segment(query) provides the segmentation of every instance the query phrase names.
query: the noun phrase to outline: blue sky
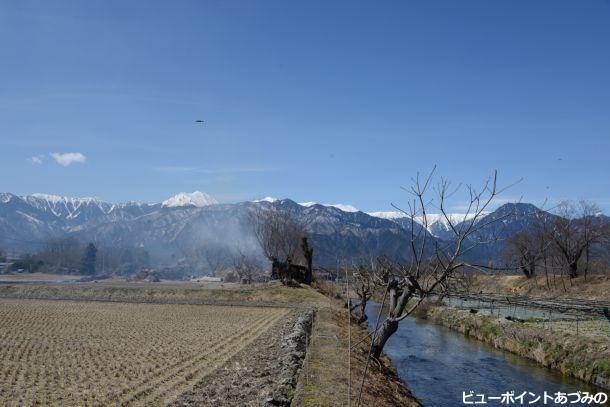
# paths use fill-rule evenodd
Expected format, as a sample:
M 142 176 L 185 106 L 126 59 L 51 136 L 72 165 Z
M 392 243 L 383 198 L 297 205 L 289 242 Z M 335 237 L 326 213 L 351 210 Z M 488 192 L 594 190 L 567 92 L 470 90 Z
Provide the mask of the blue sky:
M 503 197 L 537 203 L 568 198 L 593 200 L 610 213 L 610 2 L 602 0 L 480 1 L 210 1 L 145 2 L 105 1 L 15 1 L 0 2 L 0 137 L 2 152 L 0 190 L 23 194 L 36 192 L 99 197 L 111 201 L 160 201 L 180 191 L 202 190 L 227 203 L 272 195 L 302 201 L 351 204 L 365 211 L 386 210 L 408 198 L 400 187 L 408 184 L 411 177 L 438 164 L 438 172 L 456 182 L 481 182 L 496 168 L 504 184 L 524 178 Z M 193 123 L 197 118 L 207 121 L 203 126 Z

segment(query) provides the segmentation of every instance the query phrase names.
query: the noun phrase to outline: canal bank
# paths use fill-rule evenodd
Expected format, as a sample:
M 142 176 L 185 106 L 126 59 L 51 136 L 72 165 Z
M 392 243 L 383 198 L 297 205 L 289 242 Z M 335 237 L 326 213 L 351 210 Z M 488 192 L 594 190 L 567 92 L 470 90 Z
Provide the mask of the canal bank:
M 486 315 L 474 314 L 467 311 L 443 306 L 428 306 L 420 312 L 420 316 L 429 320 L 434 323 L 444 326 L 480 340 L 498 349 L 502 349 L 537 362 L 543 366 L 606 389 L 610 389 L 610 340 L 596 339 L 556 332 L 551 332 L 500 317 Z
M 381 365 L 369 360 L 370 338 L 365 327 L 359 325 L 350 317 L 347 309 L 343 307 L 344 302 L 333 298 L 327 298 L 327 305 L 318 308 L 308 343 L 307 352 L 291 405 L 309 407 L 359 406 L 391 407 L 395 406 L 420 407 L 420 403 L 412 394 L 398 374 L 391 361 L 384 355 L 381 359 Z

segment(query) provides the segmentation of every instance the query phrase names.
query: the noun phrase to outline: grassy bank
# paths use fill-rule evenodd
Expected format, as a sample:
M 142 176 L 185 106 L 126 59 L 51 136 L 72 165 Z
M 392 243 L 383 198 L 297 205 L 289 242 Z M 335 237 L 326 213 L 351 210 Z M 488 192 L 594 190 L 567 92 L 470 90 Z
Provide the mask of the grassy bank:
M 575 278 L 552 276 L 547 279 L 544 275 L 534 277 L 529 279 L 522 275 L 472 273 L 469 283 L 471 292 L 480 292 L 484 294 L 499 294 L 525 296 L 533 296 L 539 298 L 546 298 L 554 300 L 565 298 L 575 299 L 607 301 L 610 290 L 610 275 L 591 275 L 586 278 L 581 276 Z
M 508 351 L 535 361 L 544 366 L 606 389 L 610 389 L 610 339 L 594 339 L 573 335 L 549 332 L 538 328 L 507 320 L 505 318 L 472 314 L 467 311 L 444 307 L 428 306 L 421 309 L 420 316 L 440 325 L 453 329 L 489 344 L 496 348 Z
M 349 339 L 351 333 L 351 343 L 355 344 L 361 339 L 367 336 L 367 330 L 354 322 L 348 325 L 347 312 L 337 301 L 329 299 L 327 306 L 319 309 L 313 328 L 312 335 L 303 370 L 300 376 L 293 404 L 299 406 L 331 406 L 348 405 L 348 392 L 352 405 L 356 405 L 359 397 L 363 374 L 367 370 L 361 396 L 360 406 L 420 406 L 400 378 L 387 357 L 382 357 L 383 368 L 372 362 L 367 365 L 368 352 L 371 340 L 365 340 L 356 345 L 348 358 Z

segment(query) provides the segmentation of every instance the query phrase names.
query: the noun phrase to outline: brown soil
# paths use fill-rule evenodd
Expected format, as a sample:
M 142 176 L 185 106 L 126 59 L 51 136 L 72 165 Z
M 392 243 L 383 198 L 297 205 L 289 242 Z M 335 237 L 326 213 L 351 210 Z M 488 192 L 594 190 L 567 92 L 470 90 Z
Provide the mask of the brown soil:
M 246 348 L 235 355 L 211 375 L 205 378 L 190 391 L 184 394 L 171 405 L 181 406 L 260 406 L 272 393 L 280 378 L 279 358 L 282 352 L 281 345 L 281 340 L 292 327 L 297 315 L 293 313 L 288 317 L 281 321 L 258 338 Z

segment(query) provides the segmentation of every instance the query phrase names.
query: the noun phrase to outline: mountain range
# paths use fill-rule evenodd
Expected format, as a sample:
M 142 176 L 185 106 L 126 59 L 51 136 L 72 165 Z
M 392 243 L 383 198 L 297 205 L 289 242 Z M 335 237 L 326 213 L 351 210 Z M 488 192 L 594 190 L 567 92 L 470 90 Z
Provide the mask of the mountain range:
M 181 193 L 161 203 L 151 204 L 132 202 L 113 204 L 94 198 L 73 198 L 39 194 L 20 196 L 8 193 L 0 193 L 0 248 L 16 253 L 35 252 L 54 239 L 70 236 L 84 242 L 93 242 L 100 247 L 137 248 L 146 250 L 156 263 L 168 266 L 202 247 L 225 247 L 231 251 L 259 253 L 251 222 L 251 213 L 261 207 L 269 206 L 289 211 L 307 225 L 314 246 L 316 264 L 323 266 L 335 266 L 345 261 L 352 262 L 373 258 L 383 255 L 399 260 L 406 260 L 409 255 L 410 218 L 398 212 L 383 212 L 365 213 L 350 207 L 343 211 L 340 205 L 323 205 L 311 202 L 299 204 L 289 199 L 266 198 L 259 201 L 221 204 L 208 195 L 198 191 L 193 193 Z M 485 215 L 484 220 L 502 219 L 486 229 L 484 233 L 504 238 L 527 228 L 540 209 L 531 204 L 518 203 L 504 205 Z M 429 217 L 428 231 L 431 239 L 451 240 L 451 233 L 445 219 L 437 215 Z M 482 261 L 497 258 L 502 248 L 502 239 L 474 253 Z M 458 224 L 466 219 L 464 215 L 453 214 L 449 217 Z

